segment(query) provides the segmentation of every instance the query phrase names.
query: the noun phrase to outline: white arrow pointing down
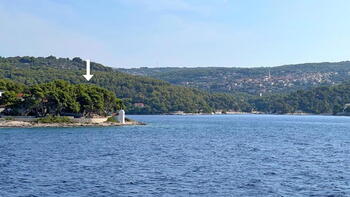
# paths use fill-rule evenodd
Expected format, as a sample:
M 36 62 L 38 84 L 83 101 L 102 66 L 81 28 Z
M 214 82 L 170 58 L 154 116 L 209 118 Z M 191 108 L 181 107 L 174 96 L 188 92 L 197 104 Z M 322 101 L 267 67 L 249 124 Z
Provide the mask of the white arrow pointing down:
M 90 74 L 90 60 L 86 60 L 86 75 L 83 75 L 88 82 L 89 80 L 94 76 Z

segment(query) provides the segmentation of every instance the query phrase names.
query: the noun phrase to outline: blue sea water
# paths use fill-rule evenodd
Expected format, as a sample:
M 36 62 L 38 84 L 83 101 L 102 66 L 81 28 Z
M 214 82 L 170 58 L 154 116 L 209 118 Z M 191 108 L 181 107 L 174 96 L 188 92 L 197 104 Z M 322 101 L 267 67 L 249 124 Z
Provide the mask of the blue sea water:
M 350 117 L 316 116 L 233 115 L 220 115 L 218 116 L 132 116 L 133 119 L 146 122 L 146 126 L 113 127 L 107 128 L 45 128 L 23 129 L 0 129 L 0 197 L 29 196 L 91 197 L 114 196 L 315 196 L 350 196 Z

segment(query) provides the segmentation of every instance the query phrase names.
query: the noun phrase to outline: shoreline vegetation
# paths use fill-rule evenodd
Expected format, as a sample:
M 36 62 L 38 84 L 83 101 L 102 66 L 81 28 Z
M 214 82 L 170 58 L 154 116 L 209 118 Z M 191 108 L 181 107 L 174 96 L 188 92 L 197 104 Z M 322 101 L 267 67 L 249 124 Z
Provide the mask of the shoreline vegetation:
M 68 117 L 60 117 L 70 121 L 43 121 L 42 122 L 43 118 L 36 118 L 32 120 L 21 120 L 15 117 L 7 117 L 5 118 L 0 118 L 0 129 L 3 128 L 65 128 L 88 127 L 110 127 L 127 126 L 146 125 L 146 123 L 141 122 L 137 121 L 127 118 L 126 119 L 124 124 L 118 122 L 114 120 L 114 117 L 109 117 L 110 118 L 105 117 L 106 121 L 100 122 L 81 122 L 72 120 Z M 227 113 L 174 113 L 160 114 L 158 115 L 181 116 L 185 116 L 208 115 L 214 115 L 212 116 L 219 115 L 279 115 L 308 116 L 314 115 L 323 116 L 349 116 L 349 114 L 338 114 L 336 115 L 328 113 L 323 114 L 301 113 L 276 114 L 258 112 L 229 112 Z M 113 122 L 111 119 L 113 118 Z
M 56 128 L 85 127 L 104 127 L 123 126 L 141 125 L 145 125 L 145 123 L 137 122 L 126 122 L 125 124 L 109 122 L 99 123 L 37 123 L 33 122 L 17 121 L 0 121 L 0 128 Z
M 100 122 L 96 122 L 90 121 L 80 122 L 71 118 L 67 117 L 41 118 L 10 117 L 0 118 L 0 128 L 56 128 L 79 127 L 105 127 L 122 126 L 145 125 L 145 123 L 137 121 L 127 118 L 125 119 L 125 123 L 120 123 L 114 119 L 116 117 L 105 117 L 106 121 Z
M 269 113 L 257 111 L 249 112 L 235 112 L 231 111 L 233 112 L 222 112 L 204 113 L 192 113 L 178 112 L 163 114 L 160 115 L 242 115 L 246 114 L 257 115 L 320 115 L 339 116 L 350 116 L 350 114 L 339 114 L 325 113 L 321 114 L 307 113 L 302 112 L 290 113 L 283 113 L 285 114 L 277 113 Z
M 260 113 L 242 112 L 237 112 L 235 113 L 230 113 L 222 114 L 224 113 L 219 114 L 207 113 L 192 113 L 176 114 L 172 113 L 164 114 L 159 114 L 162 115 L 168 115 L 173 116 L 171 115 L 180 116 L 185 116 L 208 115 L 215 116 L 218 115 L 276 115 L 281 116 L 286 115 L 303 116 L 319 115 L 320 116 L 349 116 L 347 115 L 339 115 L 327 114 L 320 114 L 302 113 L 292 113 L 280 114 L 264 113 Z M 154 114 L 148 114 L 151 116 Z
M 332 113 L 307 113 L 303 112 L 287 113 L 270 113 L 255 111 L 251 112 L 229 112 L 221 113 L 223 112 L 215 113 L 187 113 L 183 112 L 181 113 L 177 112 L 164 114 L 158 114 L 161 115 L 177 115 L 181 116 L 202 115 L 243 115 L 276 115 L 281 116 L 285 115 L 302 116 L 350 116 L 350 113 L 348 112 L 343 112 L 334 114 Z M 154 115 L 152 114 L 147 114 L 150 115 Z

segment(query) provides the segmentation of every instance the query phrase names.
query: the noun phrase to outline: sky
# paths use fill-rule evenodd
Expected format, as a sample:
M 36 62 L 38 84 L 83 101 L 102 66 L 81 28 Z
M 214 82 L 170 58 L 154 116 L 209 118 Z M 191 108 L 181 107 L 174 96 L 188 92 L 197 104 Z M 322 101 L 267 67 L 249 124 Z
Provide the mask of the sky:
M 349 0 L 0 0 L 0 56 L 34 56 L 79 57 L 101 63 L 108 66 L 129 68 L 134 67 L 161 67 L 165 66 L 196 67 L 218 66 L 223 67 L 244 67 L 273 66 L 311 62 L 324 62 L 345 61 L 350 59 L 350 23 Z

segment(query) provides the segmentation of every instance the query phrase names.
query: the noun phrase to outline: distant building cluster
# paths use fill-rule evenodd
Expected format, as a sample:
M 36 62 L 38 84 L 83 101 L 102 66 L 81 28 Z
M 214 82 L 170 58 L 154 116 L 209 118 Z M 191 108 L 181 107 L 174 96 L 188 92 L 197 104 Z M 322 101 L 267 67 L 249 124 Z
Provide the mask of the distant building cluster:
M 180 83 L 181 85 L 198 88 L 205 89 L 228 92 L 226 91 L 237 92 L 244 92 L 256 95 L 260 95 L 264 93 L 277 92 L 281 92 L 289 90 L 289 88 L 295 87 L 297 89 L 301 89 L 304 87 L 313 86 L 321 84 L 335 84 L 334 79 L 338 74 L 338 72 L 323 72 L 301 73 L 297 73 L 289 74 L 284 75 L 280 73 L 276 75 L 273 73 L 269 72 L 265 74 L 267 75 L 259 76 L 242 77 L 236 73 L 220 73 L 222 81 L 218 81 L 210 78 L 212 76 L 203 76 L 200 80 L 193 82 L 188 81 Z

